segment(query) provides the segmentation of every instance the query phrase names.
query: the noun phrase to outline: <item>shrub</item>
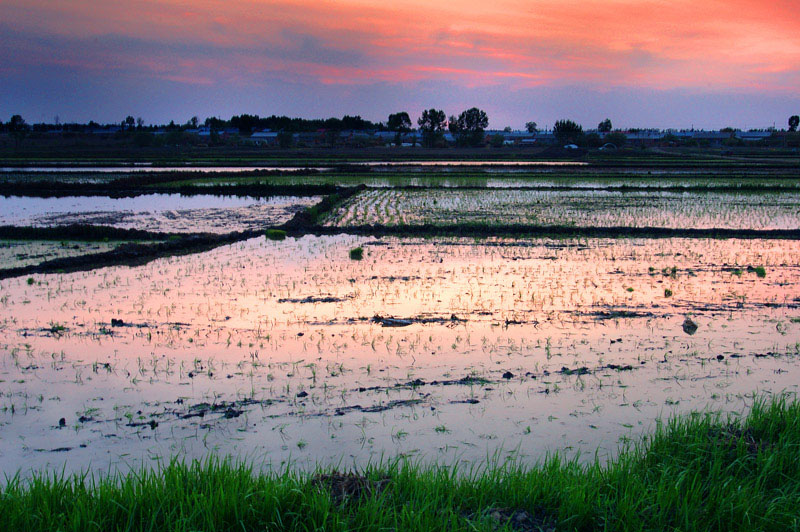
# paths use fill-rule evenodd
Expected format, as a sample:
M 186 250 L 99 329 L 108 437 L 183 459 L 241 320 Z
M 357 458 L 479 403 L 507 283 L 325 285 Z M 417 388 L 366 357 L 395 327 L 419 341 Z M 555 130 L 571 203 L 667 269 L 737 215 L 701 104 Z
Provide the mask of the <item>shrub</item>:
M 363 259 L 363 248 L 361 247 L 357 247 L 352 249 L 349 251 L 349 256 L 351 260 L 357 260 L 359 261 Z
M 286 231 L 277 229 L 268 229 L 266 232 L 266 238 L 270 240 L 278 241 L 286 239 Z

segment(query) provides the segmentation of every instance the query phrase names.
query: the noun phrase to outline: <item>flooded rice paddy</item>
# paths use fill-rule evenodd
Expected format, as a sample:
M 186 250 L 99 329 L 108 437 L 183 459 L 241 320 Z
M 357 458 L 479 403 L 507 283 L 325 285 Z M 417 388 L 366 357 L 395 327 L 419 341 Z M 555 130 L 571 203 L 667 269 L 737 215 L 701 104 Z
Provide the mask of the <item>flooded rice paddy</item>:
M 113 198 L 98 196 L 80 196 L 43 198 L 18 196 L 0 197 L 0 225 L 22 225 L 38 227 L 49 227 L 76 224 L 88 224 L 161 232 L 187 233 L 194 232 L 224 233 L 257 229 L 286 222 L 297 212 L 320 201 L 321 197 L 304 197 L 282 196 L 265 198 L 207 195 L 182 196 L 178 194 L 146 194 L 133 197 Z
M 73 257 L 94 253 L 100 253 L 112 250 L 123 242 L 87 242 L 65 241 L 38 241 L 16 240 L 0 240 L 0 264 L 4 268 L 15 268 L 38 264 L 44 261 L 60 258 Z
M 229 454 L 270 466 L 361 465 L 403 455 L 426 461 L 480 461 L 492 456 L 540 459 L 548 452 L 612 456 L 623 442 L 640 437 L 658 417 L 700 408 L 744 410 L 753 392 L 796 391 L 800 376 L 800 247 L 794 241 L 685 239 L 429 239 L 357 237 L 338 235 L 272 241 L 259 237 L 198 254 L 159 259 L 141 266 L 104 268 L 86 272 L 12 278 L 0 281 L 0 463 L 3 473 L 42 468 L 107 471 L 183 457 Z M 362 247 L 363 260 L 350 260 L 350 249 Z M 770 218 L 761 211 L 746 223 Z
M 566 191 L 528 190 L 436 190 L 374 189 L 355 196 L 327 217 L 326 223 L 335 227 L 370 224 L 396 225 L 401 224 L 524 224 L 593 227 L 629 227 L 751 229 L 797 229 L 800 225 L 800 193 L 784 192 L 779 194 L 734 192 L 711 192 L 699 193 L 656 191 L 571 190 Z

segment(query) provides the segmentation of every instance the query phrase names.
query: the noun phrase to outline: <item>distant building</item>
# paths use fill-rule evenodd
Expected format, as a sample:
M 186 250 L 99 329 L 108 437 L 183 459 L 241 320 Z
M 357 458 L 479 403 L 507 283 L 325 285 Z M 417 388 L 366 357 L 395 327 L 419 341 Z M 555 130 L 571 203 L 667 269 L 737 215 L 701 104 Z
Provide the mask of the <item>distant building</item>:
M 263 130 L 254 132 L 249 138 L 248 142 L 254 145 L 261 146 L 274 146 L 278 144 L 278 135 L 280 134 L 269 129 L 265 129 Z
M 765 141 L 769 139 L 773 136 L 773 131 L 738 131 L 735 133 L 735 137 L 745 142 L 754 142 Z
M 489 130 L 485 132 L 488 140 L 496 136 L 501 136 L 503 139 L 503 145 L 510 146 L 533 146 L 538 143 L 543 142 L 540 136 L 543 132 L 531 133 L 527 131 L 519 130 L 510 131 L 500 130 Z

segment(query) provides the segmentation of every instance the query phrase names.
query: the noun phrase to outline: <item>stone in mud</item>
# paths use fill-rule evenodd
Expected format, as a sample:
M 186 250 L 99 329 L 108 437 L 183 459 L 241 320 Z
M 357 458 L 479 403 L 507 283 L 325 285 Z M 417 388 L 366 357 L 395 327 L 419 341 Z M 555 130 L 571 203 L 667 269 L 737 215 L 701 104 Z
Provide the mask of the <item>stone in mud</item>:
M 411 325 L 414 321 L 407 319 L 403 319 L 375 316 L 373 319 L 374 322 L 379 323 L 384 327 L 405 327 Z
M 624 365 L 608 364 L 606 367 L 609 369 L 620 371 L 630 371 L 634 368 L 630 365 Z
M 120 319 L 112 318 L 111 321 L 111 326 L 114 327 L 121 327 L 125 326 L 124 320 Z
M 502 378 L 507 379 L 512 379 L 514 376 L 513 372 L 507 371 L 504 373 L 503 372 Z
M 688 316 L 687 316 L 682 324 L 682 328 L 685 333 L 689 335 L 693 335 L 699 329 L 699 325 L 695 322 Z

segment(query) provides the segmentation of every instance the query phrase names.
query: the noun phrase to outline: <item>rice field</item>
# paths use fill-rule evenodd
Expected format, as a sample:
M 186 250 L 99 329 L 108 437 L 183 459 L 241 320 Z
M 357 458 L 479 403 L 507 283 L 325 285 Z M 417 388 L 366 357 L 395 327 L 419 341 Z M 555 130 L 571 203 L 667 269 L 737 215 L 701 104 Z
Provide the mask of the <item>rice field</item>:
M 268 198 L 204 195 L 182 196 L 178 194 L 144 194 L 133 197 L 114 198 L 99 196 L 36 197 L 12 196 L 0 198 L 0 225 L 13 225 L 39 227 L 55 227 L 76 224 L 84 224 L 169 233 L 224 233 L 257 229 L 280 224 L 288 220 L 296 213 L 320 201 L 320 197 L 273 196 Z
M 0 282 L 0 377 L 4 386 L 0 406 L 3 472 L 67 467 L 67 471 L 120 469 L 212 454 L 249 457 L 266 468 L 291 466 L 309 470 L 319 465 L 365 465 L 382 457 L 407 456 L 429 463 L 475 462 L 496 453 L 534 462 L 550 452 L 614 457 L 619 446 L 652 428 L 653 419 L 694 409 L 741 410 L 753 390 L 777 392 L 796 389 L 800 340 L 800 250 L 781 241 L 759 240 L 645 239 L 489 240 L 369 238 L 342 235 L 271 240 L 261 237 L 199 254 L 156 260 L 145 265 L 9 279 Z M 351 260 L 350 249 L 363 248 L 362 260 Z
M 443 190 L 372 189 L 352 197 L 324 220 L 325 225 L 340 227 L 378 224 L 383 225 L 405 225 L 512 224 L 590 227 L 627 227 L 757 229 L 800 229 L 800 194 L 790 193 L 771 194 L 761 193 L 722 193 L 628 192 L 597 190 L 542 191 L 538 190 Z
M 43 473 L 117 475 L 127 479 L 205 477 L 217 475 L 212 464 L 191 472 L 192 463 L 248 463 L 244 476 L 255 482 L 285 470 L 299 480 L 270 487 L 323 497 L 302 480 L 345 471 L 373 471 L 375 476 L 396 474 L 421 487 L 436 472 L 480 468 L 505 474 L 505 465 L 572 464 L 559 475 L 587 474 L 609 464 L 629 464 L 631 445 L 660 431 L 666 418 L 697 420 L 693 412 L 722 412 L 734 422 L 762 399 L 796 393 L 800 375 L 800 247 L 792 237 L 704 238 L 586 237 L 513 237 L 492 230 L 501 226 L 800 230 L 800 197 L 796 181 L 780 175 L 723 176 L 716 166 L 693 176 L 678 170 L 651 176 L 652 169 L 548 168 L 543 169 L 416 166 L 285 175 L 158 176 L 150 182 L 126 182 L 128 197 L 11 195 L 0 198 L 0 224 L 9 224 L 0 247 L 0 347 L 0 472 L 8 479 L 0 496 L 0 512 L 26 524 L 25 498 Z M 370 186 L 290 195 L 211 195 L 202 189 L 223 183 L 235 186 L 339 184 Z M 490 515 L 507 516 L 498 501 L 481 501 L 453 516 L 454 528 L 498 529 Z M 396 234 L 370 230 L 370 226 L 483 227 L 487 237 Z M 577 512 L 569 501 L 555 502 L 540 524 L 570 528 L 569 511 L 589 527 L 612 515 Z M 45 183 L 119 183 L 76 171 L 59 178 L 43 171 Z M 81 255 L 85 264 L 14 273 L 9 269 Z M 411 470 L 372 469 L 375 464 L 403 464 Z M 74 510 L 89 517 L 98 498 Z M 344 515 L 330 528 L 363 522 Z M 193 247 L 201 232 L 219 235 Z M 334 493 L 315 508 L 338 503 Z M 51 482 L 42 488 L 48 493 L 64 488 Z M 22 506 L 2 506 L 10 495 Z M 529 477 L 503 476 L 511 484 Z

